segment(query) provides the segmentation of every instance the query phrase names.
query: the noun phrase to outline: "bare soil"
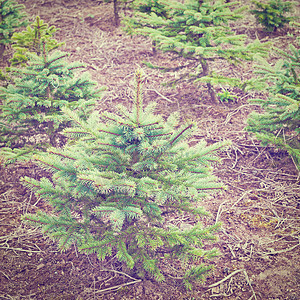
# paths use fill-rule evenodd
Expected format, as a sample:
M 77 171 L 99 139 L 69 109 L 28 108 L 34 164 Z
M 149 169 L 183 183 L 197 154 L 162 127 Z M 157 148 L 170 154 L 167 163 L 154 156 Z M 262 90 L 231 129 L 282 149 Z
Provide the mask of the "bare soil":
M 243 130 L 249 113 L 257 108 L 247 101 L 258 94 L 235 91 L 239 97 L 237 102 L 212 104 L 204 85 L 197 86 L 183 82 L 174 88 L 162 86 L 160 82 L 175 79 L 174 74 L 161 73 L 143 66 L 143 61 L 150 61 L 157 65 L 171 66 L 181 61 L 172 61 L 171 55 L 159 52 L 154 56 L 151 43 L 147 38 L 127 35 L 114 25 L 112 4 L 106 4 L 101 1 L 60 0 L 44 1 L 22 0 L 33 22 L 37 14 L 46 22 L 61 29 L 56 37 L 66 43 L 62 50 L 71 53 L 70 61 L 78 60 L 85 63 L 94 80 L 101 86 L 107 86 L 107 93 L 97 106 L 99 110 L 113 110 L 115 105 L 119 103 L 130 105 L 134 72 L 141 65 L 147 76 L 145 87 L 145 102 L 154 101 L 158 104 L 157 112 L 167 117 L 172 111 L 179 111 L 183 120 L 192 119 L 198 122 L 199 129 L 193 140 L 205 139 L 210 144 L 227 138 L 232 141 L 232 147 L 222 154 L 223 162 L 215 167 L 215 173 L 228 187 L 227 191 L 204 200 L 203 206 L 212 214 L 202 220 L 205 225 L 219 221 L 223 223 L 218 240 L 214 245 L 222 254 L 214 261 L 214 268 L 204 284 L 196 285 L 193 291 L 187 293 L 180 281 L 170 277 L 166 282 L 159 284 L 155 281 L 135 278 L 124 271 L 124 267 L 113 257 L 101 263 L 96 256 L 81 254 L 74 248 L 61 253 L 55 243 L 41 234 L 38 230 L 27 227 L 21 221 L 22 214 L 48 208 L 47 204 L 38 199 L 21 185 L 19 179 L 25 175 L 37 178 L 47 175 L 32 163 L 16 164 L 8 167 L 0 166 L 0 299 L 84 300 L 89 299 L 173 299 L 300 299 L 299 204 L 300 189 L 298 172 L 293 162 L 286 152 L 272 147 L 262 147 L 256 139 Z M 250 15 L 239 23 L 232 25 L 236 32 L 247 34 L 250 41 L 256 38 L 272 41 L 276 46 L 286 50 L 288 44 L 293 43 L 300 30 L 288 27 L 274 34 L 266 34 Z M 252 77 L 252 62 L 233 68 L 225 65 L 224 73 L 247 78 Z M 300 4 L 296 4 L 295 15 L 299 16 Z M 177 217 L 178 224 L 189 221 Z M 8 50 L 6 60 L 11 55 Z

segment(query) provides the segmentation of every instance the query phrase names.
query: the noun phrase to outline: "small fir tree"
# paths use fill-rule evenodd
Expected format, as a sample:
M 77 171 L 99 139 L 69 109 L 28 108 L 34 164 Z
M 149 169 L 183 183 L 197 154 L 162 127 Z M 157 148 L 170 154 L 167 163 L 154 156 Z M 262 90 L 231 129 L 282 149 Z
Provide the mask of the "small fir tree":
M 255 17 L 258 23 L 264 26 L 265 30 L 271 32 L 276 32 L 280 28 L 285 27 L 283 26 L 294 18 L 285 16 L 286 13 L 291 11 L 292 7 L 292 2 L 286 1 L 285 3 L 281 0 L 272 0 L 267 3 L 263 3 L 258 1 L 251 1 L 256 5 L 256 9 L 250 11 Z
M 40 211 L 36 214 L 26 214 L 23 219 L 35 226 L 41 227 L 46 234 L 59 241 L 59 246 L 63 249 L 69 248 L 74 244 L 84 253 L 96 253 L 101 260 L 114 255 L 120 262 L 124 262 L 140 276 L 150 275 L 160 282 L 164 280 L 163 266 L 173 261 L 181 260 L 185 264 L 182 270 L 182 278 L 187 288 L 191 288 L 193 280 L 203 279 L 211 266 L 207 265 L 207 260 L 217 255 L 215 250 L 203 250 L 203 244 L 207 241 L 215 239 L 214 233 L 220 225 L 204 227 L 198 222 L 189 228 L 180 228 L 169 219 L 170 214 L 187 214 L 192 221 L 206 213 L 197 203 L 211 192 L 224 188 L 211 173 L 211 164 L 217 160 L 217 151 L 227 143 L 223 142 L 208 146 L 204 141 L 190 147 L 187 141 L 196 127 L 192 124 L 180 124 L 178 114 L 173 114 L 165 121 L 161 116 L 154 114 L 154 102 L 144 108 L 142 96 L 142 86 L 144 79 L 140 70 L 136 75 L 136 92 L 133 106 L 131 110 L 118 105 L 118 113 L 103 112 L 100 117 L 97 111 L 85 122 L 68 109 L 64 109 L 65 113 L 78 125 L 73 128 L 67 128 L 64 132 L 71 137 L 70 143 L 63 148 L 52 148 L 46 153 L 36 156 L 35 161 L 53 175 L 51 179 L 43 178 L 39 181 L 25 176 L 23 181 L 26 186 L 35 191 L 36 195 L 50 203 L 53 208 L 53 213 Z
M 252 112 L 248 119 L 248 125 L 247 130 L 255 133 L 257 137 L 264 145 L 271 144 L 283 149 L 287 150 L 294 160 L 296 166 L 299 171 L 300 161 L 300 80 L 299 76 L 300 66 L 300 50 L 293 45 L 290 45 L 290 52 L 283 51 L 278 49 L 276 50 L 282 57 L 274 66 L 269 64 L 266 60 L 260 58 L 259 63 L 256 67 L 256 72 L 261 76 L 255 81 L 256 85 L 254 85 L 257 89 L 266 90 L 270 93 L 267 99 L 254 99 L 250 102 L 260 105 L 264 109 L 263 113 Z
M 232 9 L 238 2 L 226 3 L 222 0 L 211 1 L 205 0 L 192 0 L 181 3 L 177 1 L 171 1 L 157 0 L 153 1 L 143 0 L 139 0 L 135 2 L 136 13 L 134 17 L 125 19 L 125 30 L 130 33 L 145 35 L 150 37 L 154 43 L 155 47 L 163 51 L 174 53 L 174 59 L 184 57 L 187 63 L 173 68 L 159 68 L 165 71 L 181 71 L 181 75 L 179 79 L 174 80 L 169 84 L 173 84 L 184 80 L 196 82 L 201 80 L 207 83 L 207 87 L 212 100 L 217 103 L 217 98 L 214 90 L 213 85 L 218 84 L 225 84 L 235 86 L 241 84 L 239 79 L 225 77 L 219 73 L 212 71 L 211 62 L 217 60 L 225 60 L 233 64 L 239 63 L 245 60 L 252 60 L 254 53 L 267 54 L 266 44 L 262 44 L 258 41 L 245 45 L 246 35 L 238 35 L 233 32 L 229 25 L 229 21 L 234 21 L 242 17 L 239 13 L 243 8 L 234 10 Z M 151 64 L 147 63 L 148 66 L 153 67 Z
M 101 96 L 101 89 L 95 89 L 96 83 L 90 80 L 88 73 L 76 73 L 77 69 L 81 69 L 85 66 L 79 62 L 69 63 L 66 59 L 70 54 L 58 51 L 47 54 L 44 47 L 42 56 L 31 53 L 27 53 L 29 60 L 27 68 L 11 68 L 13 75 L 13 82 L 6 87 L 0 88 L 0 143 L 4 146 L 9 147 L 1 150 L 1 154 L 9 158 L 18 157 L 19 154 L 30 153 L 34 149 L 44 150 L 49 143 L 54 146 L 58 135 L 70 123 L 61 112 L 62 107 L 66 106 L 75 111 L 82 117 L 86 118 L 93 109 L 95 103 Z M 39 141 L 42 135 L 46 135 L 46 142 Z M 10 149 L 14 149 L 13 153 Z
M 63 45 L 63 42 L 59 42 L 53 38 L 54 35 L 58 29 L 54 26 L 50 26 L 42 20 L 37 16 L 35 21 L 31 25 L 27 26 L 26 30 L 20 32 L 16 32 L 12 35 L 11 39 L 13 42 L 12 46 L 15 51 L 12 59 L 10 60 L 12 65 L 17 65 L 22 64 L 24 67 L 28 59 L 25 53 L 34 53 L 40 56 L 43 52 L 43 47 L 45 47 L 47 53 Z
M 0 0 L 0 58 L 2 58 L 6 45 L 11 43 L 11 38 L 16 28 L 22 27 L 27 25 L 26 17 L 26 13 L 24 11 L 24 5 L 19 5 L 16 1 L 12 0 Z

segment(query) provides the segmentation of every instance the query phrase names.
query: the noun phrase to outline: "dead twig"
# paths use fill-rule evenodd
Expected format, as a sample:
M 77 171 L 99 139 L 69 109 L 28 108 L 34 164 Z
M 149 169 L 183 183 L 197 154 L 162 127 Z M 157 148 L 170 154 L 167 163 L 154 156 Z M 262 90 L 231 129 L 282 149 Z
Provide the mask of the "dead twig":
M 268 253 L 262 253 L 260 254 L 267 255 L 271 255 L 283 253 L 288 252 L 294 249 L 300 245 L 300 243 L 298 243 L 298 244 L 291 247 L 290 248 L 276 251 L 275 250 Z
M 93 292 L 95 293 L 93 294 L 97 294 L 107 292 L 114 291 L 114 292 L 122 288 L 122 287 L 138 283 L 142 281 L 140 278 L 139 280 L 137 280 L 126 283 L 119 285 L 104 289 Z
M 110 269 L 102 269 L 99 271 L 112 272 L 116 273 L 122 275 L 123 275 L 135 281 L 139 279 L 134 278 L 127 274 L 123 272 Z
M 216 224 L 219 220 L 220 216 L 223 211 L 223 209 L 222 209 L 224 204 L 228 201 L 227 200 L 223 202 L 222 202 L 219 207 L 216 218 L 215 223 Z
M 250 190 L 245 192 L 244 192 L 240 198 L 231 206 L 231 209 L 236 205 L 248 194 L 252 192 L 252 190 Z
M 250 281 L 247 273 L 245 269 L 243 269 L 243 272 L 247 282 L 250 287 L 251 291 L 252 291 L 252 295 L 250 299 L 252 299 L 254 297 L 255 300 L 257 300 L 257 298 L 254 290 L 251 284 L 251 281 Z
M 251 282 L 245 269 L 240 269 L 233 272 L 221 280 L 208 286 L 209 290 L 210 289 L 219 285 L 226 281 L 238 273 L 243 272 L 243 273 L 248 284 L 252 292 L 252 295 L 250 299 L 252 299 L 254 297 L 255 300 L 257 300 L 257 298 L 254 290 L 251 284 Z
M 174 102 L 163 95 L 156 90 L 154 89 L 146 89 L 148 90 L 156 92 L 158 95 L 167 101 L 171 103 L 175 103 Z
M 9 280 L 11 280 L 9 276 L 2 271 L 0 270 L 1 273 Z
M 230 121 L 231 117 L 235 115 L 237 113 L 238 113 L 241 108 L 246 107 L 253 106 L 253 104 L 245 104 L 243 105 L 242 105 L 237 108 L 233 111 L 229 113 L 228 114 L 226 117 L 225 121 L 222 123 L 220 124 L 224 124 L 227 125 Z
M 6 250 L 19 251 L 23 252 L 36 253 L 40 253 L 44 251 L 40 250 L 38 251 L 32 250 L 28 250 L 20 248 L 15 248 L 9 247 L 9 245 L 8 244 L 6 241 L 4 244 L 8 245 L 7 247 L 2 247 L 3 244 L 0 246 L 0 248 Z
M 233 272 L 221 280 L 208 286 L 208 288 L 212 288 L 217 286 L 224 282 L 236 274 L 240 272 L 243 272 L 244 270 L 245 269 L 241 269 L 237 270 Z

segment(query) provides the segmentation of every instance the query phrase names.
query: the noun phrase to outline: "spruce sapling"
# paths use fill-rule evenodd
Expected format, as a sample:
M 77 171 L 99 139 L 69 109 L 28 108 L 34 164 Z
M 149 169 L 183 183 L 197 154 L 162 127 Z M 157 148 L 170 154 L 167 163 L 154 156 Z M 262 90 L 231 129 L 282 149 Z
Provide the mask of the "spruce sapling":
M 234 86 L 241 86 L 243 82 L 238 78 L 230 78 L 225 76 L 220 72 L 213 71 L 212 61 L 226 61 L 233 65 L 240 63 L 246 60 L 252 60 L 254 54 L 259 53 L 265 56 L 268 52 L 266 43 L 262 44 L 257 40 L 252 43 L 246 44 L 247 35 L 237 34 L 230 28 L 229 23 L 237 20 L 243 16 L 239 13 L 243 8 L 234 9 L 238 2 L 226 3 L 222 0 L 213 1 L 209 0 L 192 0 L 181 3 L 177 1 L 172 1 L 157 0 L 153 1 L 143 0 L 139 0 L 135 2 L 136 6 L 136 12 L 134 17 L 124 18 L 125 30 L 131 34 L 137 34 L 150 36 L 156 48 L 166 52 L 174 53 L 174 60 L 181 58 L 185 58 L 185 63 L 178 66 L 167 68 L 153 66 L 150 62 L 145 62 L 149 67 L 158 68 L 164 71 L 169 71 L 178 72 L 180 78 L 168 83 L 173 84 L 183 81 L 192 82 L 197 82 L 202 81 L 206 83 L 210 97 L 213 102 L 218 102 L 214 88 L 218 84 Z
M 209 260 L 217 254 L 216 249 L 204 250 L 204 245 L 216 239 L 215 232 L 219 229 L 219 224 L 204 226 L 196 219 L 208 213 L 198 204 L 206 196 L 225 187 L 212 175 L 212 164 L 218 161 L 217 152 L 229 143 L 221 142 L 208 146 L 204 140 L 191 147 L 188 142 L 196 127 L 193 123 L 181 124 L 178 114 L 173 114 L 166 120 L 154 113 L 155 103 L 143 104 L 142 89 L 144 78 L 139 70 L 136 74 L 135 98 L 131 110 L 119 105 L 117 113 L 103 112 L 94 112 L 88 120 L 84 121 L 68 109 L 64 109 L 65 113 L 77 126 L 65 129 L 64 133 L 70 137 L 70 143 L 61 148 L 53 148 L 35 157 L 35 161 L 43 168 L 52 174 L 51 180 L 47 178 L 37 180 L 27 177 L 22 180 L 24 184 L 53 207 L 53 212 L 40 211 L 36 214 L 26 214 L 23 219 L 34 226 L 41 227 L 44 233 L 58 240 L 61 249 L 66 249 L 75 244 L 82 253 L 97 253 L 100 260 L 114 256 L 140 277 L 150 276 L 159 281 L 165 280 L 164 270 L 168 264 L 181 262 L 182 267 L 176 277 L 180 275 L 186 287 L 191 290 L 193 280 L 202 280 L 211 268 Z M 170 219 L 170 215 L 178 217 L 184 215 L 190 218 L 189 226 L 181 227 Z
M 88 73 L 77 73 L 78 69 L 83 69 L 84 65 L 78 62 L 70 63 L 65 59 L 70 55 L 57 50 L 50 53 L 46 53 L 46 48 L 44 45 L 43 52 L 40 56 L 33 53 L 25 53 L 29 60 L 25 68 L 10 68 L 13 75 L 13 82 L 6 87 L 0 87 L 0 96 L 1 102 L 0 109 L 0 140 L 1 146 L 6 148 L 1 149 L 1 154 L 13 162 L 15 158 L 30 158 L 32 151 L 39 150 L 43 151 L 50 145 L 55 146 L 62 130 L 71 123 L 61 112 L 62 107 L 66 106 L 75 111 L 82 117 L 86 118 L 93 109 L 97 100 L 101 98 L 101 91 L 104 89 L 95 89 L 96 83 L 91 80 Z
M 249 115 L 247 130 L 254 133 L 257 137 L 265 145 L 272 144 L 280 148 L 287 150 L 293 159 L 296 167 L 299 169 L 300 163 L 300 90 L 299 86 L 300 58 L 300 50 L 291 44 L 289 47 L 290 52 L 277 49 L 274 49 L 283 57 L 274 65 L 270 65 L 266 60 L 258 57 L 258 64 L 256 67 L 256 73 L 261 75 L 251 82 L 253 88 L 268 91 L 267 99 L 253 99 L 249 101 L 262 107 L 264 111 L 263 113 L 254 112 Z
M 24 5 L 19 5 L 16 1 L 12 0 L 0 0 L 0 59 L 2 58 L 6 45 L 11 44 L 11 37 L 16 29 L 23 26 L 27 26 L 26 14 L 24 11 Z
M 34 53 L 41 57 L 43 50 L 44 46 L 47 54 L 48 53 L 53 50 L 56 49 L 64 44 L 63 42 L 59 42 L 53 38 L 54 34 L 59 30 L 54 25 L 50 26 L 42 20 L 37 15 L 35 22 L 27 26 L 26 30 L 20 32 L 16 32 L 12 35 L 11 39 L 13 42 L 12 47 L 15 51 L 13 57 L 10 61 L 13 66 L 20 65 L 25 66 L 28 59 L 25 53 Z
M 250 11 L 255 17 L 258 23 L 260 23 L 264 27 L 266 31 L 272 32 L 276 32 L 278 29 L 283 28 L 285 24 L 293 20 L 293 18 L 285 16 L 286 13 L 291 11 L 292 7 L 292 2 L 288 1 L 276 0 L 272 0 L 267 3 L 263 3 L 258 1 L 251 1 L 256 5 L 256 9 Z

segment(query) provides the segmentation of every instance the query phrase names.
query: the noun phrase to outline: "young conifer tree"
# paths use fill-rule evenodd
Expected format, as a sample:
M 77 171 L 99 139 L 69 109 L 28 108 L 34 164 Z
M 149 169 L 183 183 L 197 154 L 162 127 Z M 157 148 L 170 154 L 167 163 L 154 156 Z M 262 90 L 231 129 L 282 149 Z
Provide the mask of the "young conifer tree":
M 63 45 L 63 42 L 59 42 L 53 38 L 54 34 L 59 30 L 54 25 L 50 26 L 42 20 L 41 20 L 39 16 L 36 16 L 36 20 L 31 24 L 27 26 L 26 30 L 20 32 L 16 32 L 12 35 L 11 39 L 13 43 L 12 47 L 15 51 L 12 59 L 10 60 L 12 65 L 20 65 L 25 66 L 28 59 L 25 53 L 34 53 L 40 56 L 43 52 L 43 47 L 44 45 L 47 53 Z
M 159 68 L 165 71 L 180 71 L 180 78 L 170 82 L 175 83 L 185 80 L 194 82 L 205 81 L 211 98 L 215 103 L 217 100 L 213 86 L 217 84 L 233 85 L 234 86 L 241 85 L 240 79 L 225 77 L 221 72 L 217 72 L 212 69 L 211 62 L 218 60 L 225 60 L 232 64 L 236 64 L 246 60 L 251 60 L 255 53 L 267 54 L 266 44 L 262 44 L 258 41 L 246 45 L 246 40 L 247 36 L 233 32 L 229 25 L 230 21 L 234 21 L 242 17 L 239 13 L 243 9 L 232 9 L 239 3 L 235 2 L 225 3 L 225 0 L 188 0 L 183 3 L 173 0 L 168 1 L 162 0 L 135 0 L 135 6 L 136 12 L 134 17 L 125 18 L 125 30 L 132 34 L 137 34 L 149 36 L 154 43 L 155 47 L 165 52 L 169 52 L 174 53 L 174 59 L 184 57 L 186 60 L 186 64 L 169 68 Z M 155 67 L 148 63 L 147 63 L 148 66 Z
M 282 59 L 279 59 L 275 65 L 271 65 L 265 60 L 261 58 L 257 61 L 260 63 L 256 66 L 256 73 L 260 75 L 254 82 L 254 88 L 268 91 L 270 95 L 265 99 L 252 99 L 251 102 L 257 104 L 263 108 L 263 113 L 254 112 L 249 115 L 247 130 L 256 134 L 257 138 L 265 145 L 272 144 L 280 148 L 287 150 L 292 157 L 296 166 L 300 171 L 300 89 L 299 84 L 300 80 L 299 76 L 300 72 L 300 50 L 291 44 L 289 47 L 290 52 L 277 49 L 274 49 L 281 55 Z
M 0 60 L 2 58 L 6 45 L 11 43 L 11 38 L 16 28 L 22 27 L 27 25 L 26 14 L 24 11 L 24 5 L 19 5 L 16 1 L 12 0 L 0 0 Z
M 68 126 L 70 122 L 64 116 L 61 111 L 62 107 L 66 106 L 78 113 L 80 117 L 86 118 L 93 109 L 96 102 L 101 96 L 101 89 L 95 89 L 96 83 L 91 80 L 88 73 L 78 73 L 77 70 L 84 68 L 84 64 L 77 62 L 71 63 L 66 60 L 69 54 L 57 50 L 47 54 L 45 43 L 44 42 L 43 52 L 39 55 L 27 52 L 26 55 L 29 59 L 26 67 L 15 68 L 11 68 L 13 82 L 6 87 L 0 87 L 0 140 L 1 146 L 6 148 L 1 149 L 1 154 L 8 159 L 25 158 L 25 154 L 31 153 L 37 149 L 44 150 L 49 144 L 53 146 L 56 145 L 56 138 L 63 129 Z
M 25 67 L 28 60 L 27 53 L 34 53 L 40 56 L 43 51 L 43 47 L 45 47 L 47 53 L 63 45 L 65 42 L 59 42 L 53 38 L 54 35 L 58 29 L 54 26 L 50 26 L 42 20 L 37 16 L 35 21 L 31 25 L 27 26 L 26 30 L 20 32 L 16 32 L 11 36 L 12 47 L 15 51 L 12 58 L 10 62 L 12 66 L 20 66 Z M 0 85 L 6 85 L 10 80 L 10 68 L 6 67 L 6 72 L 0 71 Z
M 254 14 L 257 21 L 259 23 L 264 27 L 266 31 L 275 32 L 286 24 L 293 20 L 292 16 L 287 18 L 286 13 L 291 11 L 293 6 L 293 2 L 288 1 L 276 0 L 270 0 L 267 4 L 259 1 L 251 1 L 256 5 L 256 9 L 249 11 Z
M 218 160 L 217 151 L 229 143 L 223 142 L 208 146 L 204 140 L 190 147 L 188 140 L 196 129 L 194 124 L 181 124 L 178 114 L 173 114 L 166 120 L 154 113 L 155 103 L 143 106 L 142 87 L 144 79 L 140 70 L 136 74 L 136 88 L 134 102 L 132 108 L 128 109 L 120 105 L 117 113 L 104 112 L 100 115 L 96 112 L 85 122 L 68 109 L 64 109 L 66 115 L 76 123 L 75 127 L 65 129 L 64 133 L 70 137 L 70 143 L 63 148 L 53 148 L 35 157 L 35 161 L 42 167 L 53 174 L 52 179 L 44 178 L 40 180 L 25 177 L 22 182 L 35 192 L 38 197 L 47 201 L 53 208 L 52 212 L 41 211 L 36 214 L 26 214 L 23 219 L 35 226 L 41 227 L 44 233 L 58 240 L 61 249 L 70 248 L 74 243 L 83 253 L 96 253 L 101 260 L 114 256 L 141 277 L 150 275 L 160 282 L 166 278 L 163 269 L 174 260 L 178 269 L 178 260 L 183 263 L 183 267 L 179 272 L 187 288 L 191 288 L 193 280 L 202 279 L 211 267 L 207 262 L 216 255 L 216 249 L 204 250 L 203 245 L 216 238 L 214 233 L 220 225 L 203 226 L 196 219 L 208 213 L 199 205 L 199 201 L 210 193 L 222 189 L 223 185 L 212 175 L 212 164 Z M 181 227 L 168 219 L 174 214 L 180 217 L 183 213 L 190 218 L 190 227 Z

